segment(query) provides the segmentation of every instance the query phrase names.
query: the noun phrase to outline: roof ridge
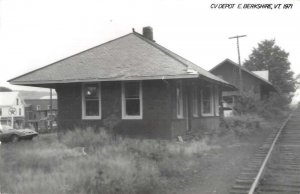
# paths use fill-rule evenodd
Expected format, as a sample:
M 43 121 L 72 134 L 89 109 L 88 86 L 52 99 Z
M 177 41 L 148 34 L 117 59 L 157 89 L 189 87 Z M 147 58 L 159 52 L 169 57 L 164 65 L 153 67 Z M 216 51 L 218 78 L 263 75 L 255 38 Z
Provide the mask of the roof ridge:
M 278 89 L 269 81 L 257 75 L 251 71 L 242 66 L 241 65 L 241 69 L 247 73 L 267 83 L 272 86 L 276 91 Z M 227 58 L 220 63 L 211 69 L 210 72 L 214 70 L 226 62 L 226 61 L 238 68 L 239 68 L 239 64 L 238 64 L 230 59 Z
M 160 48 L 159 47 L 159 46 L 162 47 L 167 50 L 171 52 L 170 50 L 164 47 L 157 43 L 150 40 L 149 40 L 143 36 L 143 35 L 136 32 L 134 32 L 135 35 L 149 44 L 162 52 L 167 55 L 171 57 L 177 61 L 178 61 L 184 65 L 186 67 L 187 67 L 189 66 L 180 60 L 176 58 L 169 53 L 165 51 Z
M 240 65 L 241 69 L 254 76 L 262 80 L 271 84 L 273 84 L 271 82 L 257 75 L 243 66 L 241 64 L 241 67 Z M 229 59 L 227 60 L 230 61 L 237 67 L 239 67 L 239 64 L 236 63 Z
M 7 82 L 10 82 L 14 80 L 22 77 L 37 71 L 48 67 L 54 65 L 59 62 L 66 60 L 74 56 L 84 53 L 88 51 L 96 48 L 109 43 L 117 40 L 132 34 L 135 32 L 131 32 L 131 33 L 126 34 L 117 38 L 110 40 L 100 44 L 87 49 L 74 54 L 69 56 L 56 61 L 49 64 L 33 70 L 21 75 L 8 80 Z
M 198 71 L 195 67 L 191 67 L 190 65 L 196 66 L 196 67 L 201 69 L 201 70 L 205 71 L 210 74 L 216 78 L 220 79 L 219 78 L 210 72 L 197 65 L 189 60 L 172 51 L 161 45 L 148 39 L 141 34 L 136 32 L 134 32 L 135 35 L 149 44 L 157 49 L 171 57 L 175 60 L 179 62 L 185 66 L 185 67 L 190 68 L 191 68 L 196 71 L 197 71 L 199 76 L 203 76 L 208 78 L 209 79 L 213 79 L 206 76 L 206 75 Z M 175 55 L 180 58 L 181 58 L 186 61 L 190 63 L 190 64 L 185 63 L 185 62 L 173 56 L 174 55 Z M 219 81 L 221 80 L 214 80 L 216 81 L 228 84 L 225 80 Z M 164 49 L 166 50 L 163 50 Z

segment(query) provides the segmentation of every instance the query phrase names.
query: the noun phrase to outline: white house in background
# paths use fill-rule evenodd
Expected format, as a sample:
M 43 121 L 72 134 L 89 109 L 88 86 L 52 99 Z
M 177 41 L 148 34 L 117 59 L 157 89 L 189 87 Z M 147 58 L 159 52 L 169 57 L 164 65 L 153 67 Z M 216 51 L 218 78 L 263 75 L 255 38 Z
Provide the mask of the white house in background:
M 7 125 L 11 125 L 11 121 L 13 116 L 14 124 L 16 126 L 23 126 L 25 122 L 25 107 L 26 105 L 23 99 L 20 97 L 19 92 L 0 92 L 0 123 L 3 124 Z M 10 110 L 14 110 L 14 114 L 9 113 L 13 111 Z

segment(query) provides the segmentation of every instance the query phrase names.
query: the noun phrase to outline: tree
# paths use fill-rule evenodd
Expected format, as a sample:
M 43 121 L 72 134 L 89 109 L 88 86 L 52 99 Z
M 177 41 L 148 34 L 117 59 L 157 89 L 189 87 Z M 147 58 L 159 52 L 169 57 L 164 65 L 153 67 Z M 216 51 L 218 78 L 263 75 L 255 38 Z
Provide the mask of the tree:
M 12 92 L 12 90 L 11 89 L 6 87 L 0 86 L 0 92 Z
M 288 96 L 288 98 L 291 98 L 296 89 L 296 79 L 293 78 L 294 72 L 290 68 L 290 63 L 288 59 L 289 53 L 285 52 L 285 51 L 275 44 L 275 39 L 271 40 L 265 40 L 259 43 L 258 42 L 258 47 L 253 49 L 252 53 L 249 55 L 249 59 L 244 62 L 243 66 L 251 71 L 268 70 L 269 72 L 269 80 L 274 86 L 278 88 L 279 92 L 284 95 Z

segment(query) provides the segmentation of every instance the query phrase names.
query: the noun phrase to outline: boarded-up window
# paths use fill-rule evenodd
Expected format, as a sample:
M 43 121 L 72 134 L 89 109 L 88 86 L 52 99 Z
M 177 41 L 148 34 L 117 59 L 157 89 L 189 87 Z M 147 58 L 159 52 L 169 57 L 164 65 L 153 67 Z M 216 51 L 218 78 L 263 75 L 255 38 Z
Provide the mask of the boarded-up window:
M 183 99 L 182 86 L 182 82 L 180 79 L 178 82 L 177 80 L 176 87 L 176 104 L 177 114 L 177 118 L 183 118 Z
M 211 86 L 206 86 L 202 88 L 201 97 L 202 106 L 201 107 L 201 112 L 203 116 L 213 116 L 213 91 Z
M 123 82 L 122 85 L 122 118 L 125 119 L 142 119 L 142 86 L 140 81 L 132 81 L 128 82 Z
M 96 83 L 88 83 L 90 84 L 85 84 L 83 85 L 82 94 L 82 118 L 85 119 L 100 119 L 101 117 L 101 101 L 100 84 Z

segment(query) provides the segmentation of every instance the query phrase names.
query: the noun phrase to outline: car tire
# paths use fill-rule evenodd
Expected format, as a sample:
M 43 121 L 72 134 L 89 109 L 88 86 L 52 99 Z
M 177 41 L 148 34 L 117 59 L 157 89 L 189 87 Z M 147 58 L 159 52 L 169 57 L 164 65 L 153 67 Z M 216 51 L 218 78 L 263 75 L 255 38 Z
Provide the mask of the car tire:
M 19 141 L 19 137 L 17 135 L 13 135 L 11 138 L 11 142 L 15 143 Z

